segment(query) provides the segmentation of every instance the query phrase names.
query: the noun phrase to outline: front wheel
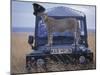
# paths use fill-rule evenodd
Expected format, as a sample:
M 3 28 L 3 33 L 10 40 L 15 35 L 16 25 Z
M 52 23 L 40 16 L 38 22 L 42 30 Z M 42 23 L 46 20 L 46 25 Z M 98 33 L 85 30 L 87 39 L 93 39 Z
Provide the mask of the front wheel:
M 28 73 L 31 72 L 31 64 L 29 62 L 26 66 L 26 70 Z

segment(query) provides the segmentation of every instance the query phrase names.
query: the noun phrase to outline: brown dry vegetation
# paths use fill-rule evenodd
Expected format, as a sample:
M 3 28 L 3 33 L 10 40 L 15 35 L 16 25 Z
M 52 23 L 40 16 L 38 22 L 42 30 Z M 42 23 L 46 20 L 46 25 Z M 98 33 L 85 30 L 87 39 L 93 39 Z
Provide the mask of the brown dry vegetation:
M 25 60 L 26 54 L 27 54 L 31 52 L 31 49 L 27 42 L 28 38 L 28 35 L 33 33 L 23 32 L 24 33 L 20 32 L 12 32 L 11 45 L 11 73 L 26 73 L 25 66 Z M 49 63 L 47 67 L 48 69 L 49 67 L 49 71 L 57 71 L 68 70 L 72 70 L 81 69 L 81 67 L 86 67 L 81 65 L 75 65 L 77 66 L 73 65 L 68 64 L 70 65 L 58 64 L 56 66 L 56 63 L 51 65 Z M 95 55 L 95 50 L 96 52 L 95 47 L 95 34 L 93 33 L 89 33 L 88 39 L 89 47 L 92 51 L 94 54 Z M 94 62 L 95 60 L 95 56 L 94 57 Z M 35 70 L 32 71 L 35 72 Z M 95 68 L 95 65 L 94 66 Z

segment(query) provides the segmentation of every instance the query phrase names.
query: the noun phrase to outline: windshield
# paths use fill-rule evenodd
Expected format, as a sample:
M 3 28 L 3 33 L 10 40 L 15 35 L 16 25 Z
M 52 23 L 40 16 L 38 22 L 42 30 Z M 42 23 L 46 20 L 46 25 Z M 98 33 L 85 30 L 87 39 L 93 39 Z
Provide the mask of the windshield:
M 53 44 L 73 44 L 74 40 L 74 33 L 66 31 L 62 32 L 54 32 L 52 33 L 53 37 Z M 47 43 L 47 38 L 48 40 L 47 35 L 48 35 L 46 26 L 42 20 L 41 19 L 38 23 L 38 34 L 37 34 L 39 39 L 38 40 L 40 45 L 48 44 Z
M 48 36 L 46 25 L 42 22 L 44 21 L 40 20 L 38 26 L 38 37 L 43 38 L 43 37 L 47 37 L 47 34 Z M 73 36 L 73 33 L 71 32 L 66 31 L 64 32 L 53 32 L 52 35 L 55 36 Z
M 41 19 L 38 24 L 38 37 L 46 37 L 47 35 L 47 30 L 46 26 Z

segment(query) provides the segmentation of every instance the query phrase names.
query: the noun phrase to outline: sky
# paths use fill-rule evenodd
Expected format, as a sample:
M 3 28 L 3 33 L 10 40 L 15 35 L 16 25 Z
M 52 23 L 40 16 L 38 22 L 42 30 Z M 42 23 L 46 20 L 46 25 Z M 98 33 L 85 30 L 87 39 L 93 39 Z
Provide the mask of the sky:
M 12 27 L 15 28 L 34 28 L 35 26 L 35 16 L 33 14 L 33 10 L 34 12 L 32 4 L 35 2 L 24 2 L 12 1 Z M 37 3 L 40 4 L 46 8 L 48 10 L 50 8 L 56 7 L 59 6 L 63 6 L 72 8 L 83 12 L 84 13 L 85 13 L 87 21 L 87 28 L 90 29 L 95 29 L 95 6 L 89 6 L 75 5 L 60 4 L 43 3 Z

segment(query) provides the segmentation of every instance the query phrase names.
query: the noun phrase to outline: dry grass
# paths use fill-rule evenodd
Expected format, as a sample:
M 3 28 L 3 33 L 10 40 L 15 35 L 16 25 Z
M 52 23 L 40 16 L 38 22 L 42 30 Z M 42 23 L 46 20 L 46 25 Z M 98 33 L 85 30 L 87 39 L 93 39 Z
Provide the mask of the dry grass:
M 11 72 L 14 73 L 25 73 L 25 58 L 27 53 L 30 53 L 31 49 L 27 42 L 28 38 L 28 33 L 18 33 L 14 32 L 13 34 L 12 32 L 11 46 L 12 46 L 11 49 Z
M 94 59 L 93 57 L 94 60 L 94 64 L 96 59 L 96 57 L 95 59 L 96 55 L 96 41 L 95 37 L 96 39 L 95 33 L 89 32 L 88 35 L 88 41 L 89 47 L 94 54 Z
M 31 52 L 31 49 L 27 42 L 28 38 L 28 35 L 33 33 L 23 32 L 25 33 L 19 32 L 12 32 L 12 37 L 11 41 L 12 39 L 11 44 L 12 44 L 11 47 L 12 45 L 11 50 L 11 72 L 14 73 L 26 73 L 25 68 L 25 60 L 26 54 L 27 54 Z M 69 70 L 70 67 L 70 70 L 80 69 L 80 67 L 84 67 L 85 66 L 77 65 L 77 67 L 74 65 L 72 65 L 68 64 L 70 65 L 58 64 L 57 65 L 53 64 L 55 65 L 50 65 L 46 66 L 49 68 L 49 71 L 56 71 L 65 70 Z M 89 33 L 88 40 L 90 49 L 93 51 L 94 55 L 95 55 L 95 34 L 91 33 Z M 94 62 L 95 60 L 95 56 L 94 57 Z

